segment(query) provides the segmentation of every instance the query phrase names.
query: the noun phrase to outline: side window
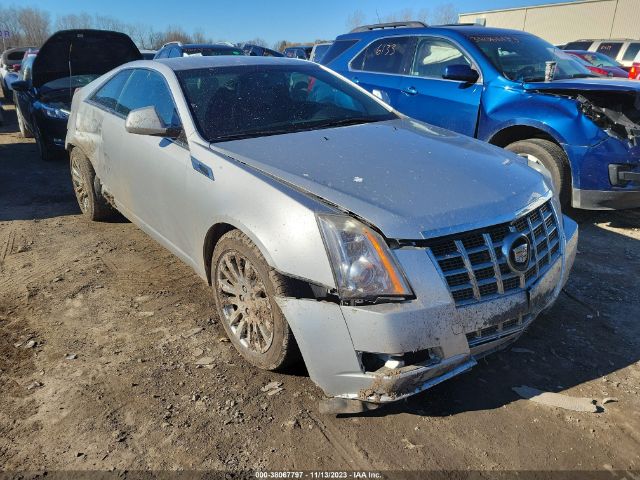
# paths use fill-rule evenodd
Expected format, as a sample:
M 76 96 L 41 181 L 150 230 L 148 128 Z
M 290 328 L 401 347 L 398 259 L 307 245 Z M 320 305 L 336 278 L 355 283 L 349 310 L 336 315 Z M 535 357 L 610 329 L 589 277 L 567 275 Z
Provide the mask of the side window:
M 640 42 L 634 42 L 629 44 L 628 48 L 626 50 L 622 59 L 624 61 L 633 61 L 640 50 Z
M 470 60 L 453 44 L 447 41 L 440 39 L 427 37 L 423 37 L 418 39 L 416 51 L 411 67 L 410 74 L 416 76 L 435 78 L 442 78 L 445 67 L 452 65 L 464 65 L 471 66 Z
M 616 58 L 623 44 L 619 42 L 603 42 L 598 46 L 597 51 L 606 55 L 614 59 Z
M 109 109 L 114 110 L 116 109 L 118 99 L 127 80 L 130 77 L 132 70 L 123 70 L 109 80 L 92 96 L 91 100 Z
M 142 69 L 138 69 L 133 71 L 119 99 L 116 109 L 117 112 L 125 116 L 132 110 L 150 106 L 154 106 L 160 118 L 166 126 L 179 126 L 180 122 L 175 105 L 168 88 L 161 74 L 151 70 Z
M 371 44 L 352 61 L 351 68 L 357 70 L 385 73 L 400 74 L 405 72 L 407 59 L 411 53 L 411 47 L 413 43 L 411 37 L 391 37 L 378 40 Z
M 168 53 L 168 49 L 167 48 L 163 48 L 158 52 L 157 57 L 158 59 L 163 58 L 167 58 Z
M 172 47 L 169 52 L 169 58 L 181 57 L 182 55 L 180 48 L 176 47 Z

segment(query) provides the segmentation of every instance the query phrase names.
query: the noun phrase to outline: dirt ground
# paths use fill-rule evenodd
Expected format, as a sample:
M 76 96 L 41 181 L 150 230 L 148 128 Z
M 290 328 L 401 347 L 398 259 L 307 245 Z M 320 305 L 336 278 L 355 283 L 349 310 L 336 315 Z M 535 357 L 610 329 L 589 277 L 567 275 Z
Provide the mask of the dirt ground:
M 89 223 L 78 213 L 66 161 L 46 163 L 38 159 L 33 141 L 19 137 L 13 106 L 5 105 L 5 125 L 0 130 L 0 471 L 85 471 L 309 469 L 473 471 L 640 470 L 640 211 L 580 215 L 581 237 L 573 275 L 552 311 L 537 320 L 514 347 L 483 360 L 473 370 L 399 404 L 364 415 L 330 417 L 319 415 L 316 404 L 322 394 L 302 369 L 284 375 L 249 368 L 227 342 L 213 311 L 211 291 L 189 268 L 124 219 L 111 223 Z M 519 398 L 511 388 L 522 385 L 598 400 L 599 413 L 580 413 L 549 407 Z M 272 381 L 282 382 L 284 391 L 268 397 L 260 388 Z M 200 367 L 194 361 L 203 355 L 214 357 L 212 368 Z M 617 401 L 601 405 L 604 397 L 615 397 Z M 622 478 L 618 471 L 606 478 Z

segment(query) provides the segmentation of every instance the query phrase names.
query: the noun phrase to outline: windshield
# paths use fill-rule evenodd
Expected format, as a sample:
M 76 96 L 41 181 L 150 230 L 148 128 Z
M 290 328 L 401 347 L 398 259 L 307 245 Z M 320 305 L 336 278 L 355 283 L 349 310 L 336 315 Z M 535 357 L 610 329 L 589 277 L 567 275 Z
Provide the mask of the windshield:
M 95 74 L 87 74 L 85 75 L 78 75 L 69 77 L 59 78 L 45 84 L 40 88 L 43 92 L 47 91 L 63 89 L 73 89 L 80 88 L 86 85 L 100 76 L 101 75 Z
M 557 62 L 554 80 L 575 78 L 590 77 L 594 76 L 586 67 L 569 55 L 543 40 L 532 35 L 522 34 L 490 35 L 473 34 L 469 36 L 470 40 L 477 45 L 496 68 L 508 79 L 520 82 L 533 82 L 544 81 L 546 62 L 550 61 Z
M 288 133 L 394 119 L 396 115 L 363 92 L 331 73 L 314 64 L 304 65 L 252 65 L 186 70 L 176 72 L 200 134 L 208 141 L 215 142 L 245 138 Z
M 188 48 L 183 48 L 183 56 L 211 56 L 234 55 L 244 55 L 244 53 L 241 49 L 230 47 L 195 47 L 191 48 L 187 47 Z

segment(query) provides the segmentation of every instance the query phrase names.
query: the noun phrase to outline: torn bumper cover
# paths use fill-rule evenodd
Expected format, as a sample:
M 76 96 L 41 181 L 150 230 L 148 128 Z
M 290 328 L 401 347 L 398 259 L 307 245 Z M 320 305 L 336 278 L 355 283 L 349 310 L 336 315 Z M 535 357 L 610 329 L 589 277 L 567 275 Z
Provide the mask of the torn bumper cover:
M 596 210 L 640 208 L 640 94 L 633 92 L 589 92 L 589 94 L 578 95 L 576 99 L 583 114 L 602 130 L 608 137 L 595 145 L 586 148 L 566 146 L 569 156 L 575 158 L 582 157 L 582 161 L 578 168 L 574 168 L 574 187 L 572 197 L 573 207 Z
M 278 298 L 278 304 L 294 332 L 311 378 L 330 397 L 380 404 L 399 400 L 418 393 L 466 371 L 475 365 L 477 358 L 505 347 L 517 339 L 537 315 L 552 305 L 566 281 L 576 253 L 578 231 L 576 223 L 565 217 L 562 241 L 562 254 L 528 291 L 477 304 L 471 309 L 456 308 L 447 287 L 430 258 L 421 250 L 399 250 L 396 254 L 416 292 L 416 299 L 404 302 L 362 306 L 342 306 L 335 303 L 306 299 Z M 475 333 L 490 328 L 497 330 L 479 340 Z M 515 317 L 520 320 L 506 324 Z

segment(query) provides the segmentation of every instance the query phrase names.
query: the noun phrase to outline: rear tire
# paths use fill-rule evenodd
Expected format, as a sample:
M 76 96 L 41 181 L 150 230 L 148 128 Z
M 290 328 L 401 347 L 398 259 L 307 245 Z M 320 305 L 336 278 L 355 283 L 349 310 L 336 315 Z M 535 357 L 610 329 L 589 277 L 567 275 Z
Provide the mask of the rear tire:
M 221 237 L 214 250 L 211 262 L 212 282 L 217 314 L 231 342 L 241 355 L 250 363 L 259 368 L 272 371 L 281 370 L 300 360 L 300 354 L 294 336 L 285 318 L 274 299 L 278 296 L 289 296 L 291 292 L 287 280 L 269 266 L 258 249 L 248 237 L 238 230 L 232 230 Z
M 505 149 L 524 157 L 530 160 L 539 162 L 550 172 L 555 191 L 558 195 L 563 208 L 570 208 L 571 204 L 571 191 L 572 187 L 571 176 L 567 157 L 564 151 L 560 146 L 549 140 L 536 138 L 517 141 L 506 146 Z
M 70 152 L 70 165 L 72 181 L 75 194 L 82 213 L 88 218 L 93 221 L 98 221 L 107 220 L 111 218 L 116 214 L 116 210 L 108 204 L 101 192 L 96 192 L 95 187 L 96 183 L 96 175 L 92 165 L 86 156 L 85 157 L 79 149 L 75 148 Z

